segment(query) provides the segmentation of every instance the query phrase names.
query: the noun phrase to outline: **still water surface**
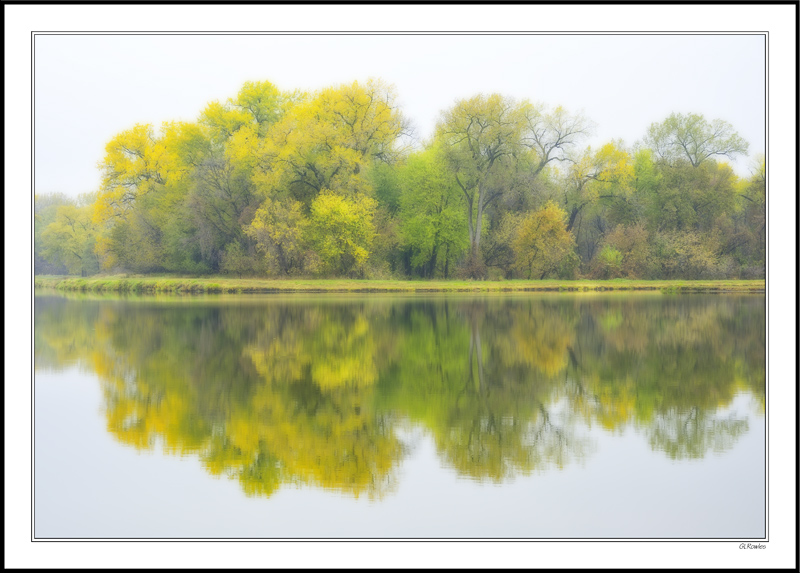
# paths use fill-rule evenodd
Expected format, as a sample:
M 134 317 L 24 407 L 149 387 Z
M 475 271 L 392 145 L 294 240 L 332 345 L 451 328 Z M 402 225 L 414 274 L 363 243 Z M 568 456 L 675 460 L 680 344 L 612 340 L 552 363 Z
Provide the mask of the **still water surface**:
M 39 538 L 353 538 L 757 538 L 765 536 L 765 298 L 759 295 L 557 294 L 398 296 L 248 296 L 119 298 L 36 293 L 35 302 L 35 535 Z

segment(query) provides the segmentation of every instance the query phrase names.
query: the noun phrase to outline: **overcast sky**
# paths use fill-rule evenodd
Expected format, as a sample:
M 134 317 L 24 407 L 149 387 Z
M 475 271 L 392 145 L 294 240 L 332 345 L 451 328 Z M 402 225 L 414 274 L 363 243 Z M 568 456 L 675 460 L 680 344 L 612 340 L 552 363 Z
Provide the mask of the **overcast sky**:
M 586 144 L 596 144 L 621 137 L 627 145 L 641 139 L 650 123 L 662 120 L 672 112 L 693 112 L 728 121 L 750 144 L 751 156 L 765 150 L 765 44 L 763 35 L 362 35 L 191 35 L 36 35 L 35 44 L 35 192 L 61 192 L 72 195 L 97 189 L 100 179 L 97 164 L 103 157 L 105 143 L 115 134 L 138 123 L 158 123 L 169 120 L 194 120 L 208 102 L 234 96 L 246 80 L 268 80 L 281 89 L 312 89 L 376 76 L 396 85 L 404 113 L 412 120 L 421 138 L 431 135 L 440 111 L 475 93 L 499 93 L 583 112 L 597 124 L 597 135 Z M 734 165 L 740 174 L 748 173 L 750 162 L 746 157 Z

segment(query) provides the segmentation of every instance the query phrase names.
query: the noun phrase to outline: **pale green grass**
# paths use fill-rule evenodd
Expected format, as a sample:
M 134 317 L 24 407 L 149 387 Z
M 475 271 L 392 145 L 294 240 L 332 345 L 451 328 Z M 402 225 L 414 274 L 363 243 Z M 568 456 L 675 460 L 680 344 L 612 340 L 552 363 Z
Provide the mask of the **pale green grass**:
M 71 291 L 138 293 L 239 293 L 322 292 L 503 292 L 550 291 L 576 292 L 599 291 L 654 290 L 669 292 L 765 292 L 765 280 L 639 280 L 618 279 L 608 280 L 513 280 L 491 281 L 451 280 L 366 280 L 342 279 L 273 279 L 220 277 L 186 278 L 159 276 L 101 276 L 91 277 L 37 276 L 34 280 L 34 287 Z

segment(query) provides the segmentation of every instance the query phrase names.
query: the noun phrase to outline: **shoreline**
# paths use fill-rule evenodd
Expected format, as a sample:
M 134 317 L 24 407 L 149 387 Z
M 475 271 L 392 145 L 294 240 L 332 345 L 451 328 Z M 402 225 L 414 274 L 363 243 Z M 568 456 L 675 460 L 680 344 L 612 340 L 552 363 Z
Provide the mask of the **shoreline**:
M 292 279 L 227 278 L 217 277 L 202 278 L 117 276 L 97 277 L 35 276 L 33 289 L 53 289 L 61 291 L 129 293 L 215 294 L 330 293 L 424 293 L 447 292 L 462 293 L 477 292 L 568 292 L 643 291 L 659 291 L 667 293 L 747 293 L 762 294 L 766 292 L 765 280 L 647 280 L 625 279 L 597 280 L 519 280 L 485 281 L 451 280 L 412 281 L 408 280 Z

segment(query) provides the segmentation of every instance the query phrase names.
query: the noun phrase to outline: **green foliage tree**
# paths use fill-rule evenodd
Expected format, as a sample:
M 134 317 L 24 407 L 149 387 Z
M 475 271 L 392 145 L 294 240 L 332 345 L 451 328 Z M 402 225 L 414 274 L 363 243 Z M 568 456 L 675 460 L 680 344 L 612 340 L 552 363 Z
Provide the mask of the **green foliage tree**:
M 700 114 L 687 114 L 673 113 L 661 123 L 653 123 L 648 129 L 645 139 L 646 145 L 650 146 L 659 157 L 673 162 L 679 159 L 688 160 L 693 167 L 697 167 L 705 161 L 715 156 L 723 156 L 731 158 L 747 153 L 749 145 L 734 129 L 732 125 L 720 119 L 715 119 L 709 122 Z
M 614 278 L 618 277 L 633 278 L 646 278 L 652 275 L 652 264 L 650 248 L 650 237 L 645 227 L 641 223 L 633 226 L 619 225 L 612 231 L 605 236 L 605 245 L 599 256 L 594 274 L 599 278 Z
M 66 195 L 59 193 L 34 194 L 34 214 L 33 218 L 34 232 L 34 274 L 67 274 L 68 271 L 62 260 L 48 261 L 43 255 L 44 245 L 41 234 L 55 221 L 59 207 L 74 204 Z
M 472 278 L 484 278 L 485 270 L 480 249 L 485 210 L 506 191 L 501 187 L 492 185 L 492 176 L 504 170 L 522 148 L 522 140 L 525 123 L 524 106 L 498 94 L 481 95 L 465 100 L 461 100 L 442 114 L 436 129 L 436 139 L 440 142 L 446 162 L 465 198 L 470 249 L 467 271 Z
M 411 251 L 410 263 L 422 276 L 433 277 L 437 271 L 437 265 L 441 267 L 441 274 L 447 279 L 458 260 L 468 248 L 466 219 L 462 192 L 448 172 L 442 159 L 440 149 L 433 147 L 410 157 L 399 175 L 401 192 L 399 216 L 402 244 Z
M 735 190 L 738 207 L 726 212 L 730 217 L 729 231 L 726 235 L 722 253 L 733 257 L 741 269 L 742 278 L 765 278 L 766 246 L 766 163 L 763 154 L 755 157 L 751 177 L 738 181 Z
M 684 278 L 689 279 L 714 279 L 723 276 L 719 254 L 720 245 L 710 237 L 694 231 L 671 231 L 657 234 L 654 240 L 654 246 L 661 269 L 661 276 L 668 279 Z
M 222 254 L 222 258 L 220 266 L 220 270 L 225 273 L 234 274 L 240 277 L 247 275 L 252 274 L 259 269 L 259 265 L 257 265 L 250 254 L 244 251 L 239 242 L 232 242 L 227 245 Z
M 571 230 L 575 227 L 578 217 L 586 206 L 599 201 L 624 201 L 630 194 L 635 171 L 631 156 L 623 147 L 621 142 L 609 142 L 595 151 L 588 147 L 578 159 L 572 161 L 567 174 L 565 198 L 568 215 L 567 229 Z
M 610 245 L 606 244 L 597 256 L 596 267 L 596 273 L 598 277 L 604 279 L 617 278 L 622 275 L 622 268 L 623 254 L 617 249 Z
M 570 114 L 560 105 L 551 110 L 542 104 L 535 105 L 527 103 L 524 107 L 524 113 L 526 124 L 526 128 L 522 141 L 524 145 L 535 151 L 535 162 L 532 172 L 532 177 L 536 176 L 549 164 L 553 161 L 563 162 L 568 160 L 568 152 L 582 139 L 592 134 L 595 128 L 594 123 L 581 114 Z

